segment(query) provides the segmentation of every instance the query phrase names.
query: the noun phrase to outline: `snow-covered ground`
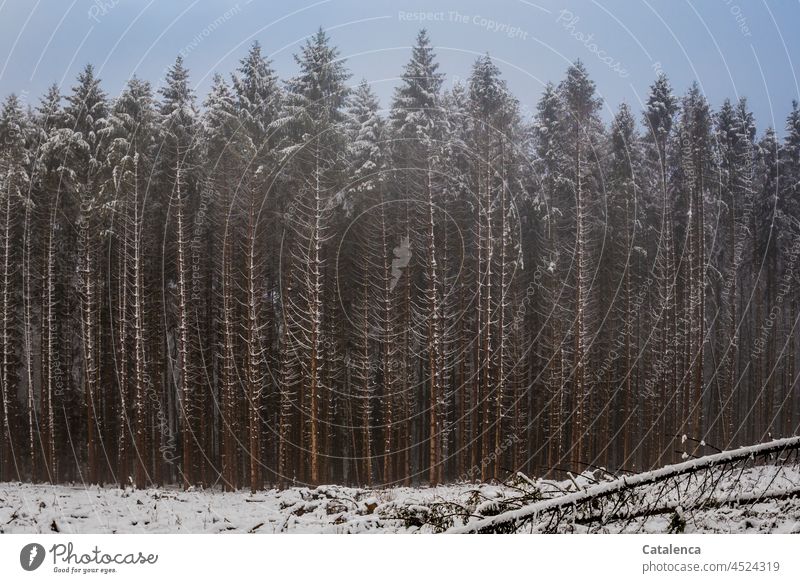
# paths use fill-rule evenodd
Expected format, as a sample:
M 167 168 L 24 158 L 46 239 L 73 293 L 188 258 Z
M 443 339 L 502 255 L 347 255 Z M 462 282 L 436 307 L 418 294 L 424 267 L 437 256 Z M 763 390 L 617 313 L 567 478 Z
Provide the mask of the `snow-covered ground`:
M 0 483 L 0 533 L 302 533 L 432 532 L 465 523 L 463 516 L 470 514 L 472 520 L 519 506 L 520 496 L 555 498 L 592 485 L 589 476 L 580 476 L 571 481 L 555 482 L 543 480 L 505 485 L 464 484 L 425 488 L 364 489 L 339 486 L 301 487 L 284 490 L 267 490 L 253 495 L 248 492 L 184 491 L 173 489 L 123 490 L 109 487 L 56 486 L 9 483 Z M 748 502 L 699 511 L 683 511 L 684 532 L 800 532 L 800 497 Z M 780 468 L 750 468 L 741 475 L 726 477 L 716 490 L 716 499 L 745 498 L 754 492 L 797 489 L 800 484 L 800 468 L 792 466 Z M 668 532 L 674 515 L 668 513 L 632 522 L 623 528 L 629 532 Z M 566 525 L 564 532 L 578 532 L 584 530 L 580 525 Z M 621 530 L 613 525 L 607 531 Z
M 250 533 L 311 532 L 343 533 L 421 531 L 419 527 L 406 527 L 405 520 L 391 517 L 399 506 L 412 508 L 446 500 L 466 500 L 472 491 L 478 490 L 488 496 L 496 496 L 504 487 L 485 485 L 444 486 L 432 488 L 397 488 L 374 490 L 338 486 L 300 487 L 283 490 L 267 490 L 253 495 L 248 491 L 231 492 L 169 489 L 125 490 L 111 488 L 0 483 L 0 533 Z

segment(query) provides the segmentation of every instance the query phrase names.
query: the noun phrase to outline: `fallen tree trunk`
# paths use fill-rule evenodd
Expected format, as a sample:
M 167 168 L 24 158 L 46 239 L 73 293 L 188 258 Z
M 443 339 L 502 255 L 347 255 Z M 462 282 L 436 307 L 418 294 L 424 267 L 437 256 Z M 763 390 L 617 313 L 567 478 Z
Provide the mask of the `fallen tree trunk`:
M 750 493 L 738 495 L 734 498 L 721 498 L 705 500 L 700 507 L 692 510 L 705 510 L 745 504 L 757 503 L 766 500 L 779 500 L 800 497 L 800 487 L 788 489 L 778 489 L 761 493 Z M 680 504 L 672 502 L 653 508 L 648 508 L 639 512 L 629 513 L 622 513 L 604 517 L 598 515 L 576 520 L 577 524 L 588 524 L 604 520 L 622 521 L 673 513 L 683 508 Z
M 641 488 L 668 481 L 679 477 L 758 458 L 800 450 L 800 436 L 795 436 L 702 457 L 692 460 L 604 483 L 567 495 L 541 501 L 516 510 L 509 511 L 493 516 L 479 519 L 460 527 L 451 528 L 447 532 L 458 533 L 513 532 L 526 523 L 548 514 L 557 515 L 560 519 L 566 514 L 575 514 L 578 508 L 594 505 L 601 506 L 603 500 Z M 608 514 L 604 517 L 600 511 L 594 517 L 597 521 L 608 519 Z

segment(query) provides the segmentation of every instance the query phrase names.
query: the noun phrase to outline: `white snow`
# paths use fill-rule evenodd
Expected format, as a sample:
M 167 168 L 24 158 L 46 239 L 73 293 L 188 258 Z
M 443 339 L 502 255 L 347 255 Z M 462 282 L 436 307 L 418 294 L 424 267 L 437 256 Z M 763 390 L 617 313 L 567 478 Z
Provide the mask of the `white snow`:
M 476 490 L 489 499 L 504 487 L 485 485 L 463 485 L 428 488 L 395 488 L 374 490 L 339 486 L 299 487 L 282 490 L 266 490 L 253 495 L 248 491 L 227 493 L 219 491 L 184 491 L 177 489 L 124 490 L 114 487 L 91 487 L 13 483 L 0 483 L 0 533 L 234 533 L 316 533 L 431 532 L 427 527 L 407 527 L 404 520 L 396 517 L 398 508 L 409 508 L 424 511 L 431 503 L 455 500 L 463 502 Z
M 523 525 L 522 531 L 539 532 L 539 526 L 549 522 L 552 510 L 573 508 L 579 504 L 595 504 L 605 496 L 637 488 L 638 506 L 622 510 L 634 513 L 648 509 L 659 508 L 667 511 L 608 523 L 600 532 L 668 532 L 676 513 L 686 522 L 681 532 L 800 532 L 800 468 L 799 464 L 753 465 L 748 467 L 726 466 L 727 462 L 738 460 L 752 460 L 756 455 L 768 452 L 786 452 L 777 448 L 795 446 L 800 437 L 792 437 L 710 455 L 651 471 L 585 486 L 577 482 L 572 492 L 535 502 L 498 514 L 473 516 L 463 524 L 452 528 L 451 532 L 475 532 L 506 524 Z M 557 525 L 558 532 L 597 532 L 566 519 Z
M 685 522 L 683 532 L 800 532 L 800 465 L 795 458 L 790 465 L 784 457 L 800 442 L 798 436 L 715 454 L 617 479 L 601 469 L 560 481 L 533 479 L 519 474 L 507 484 L 459 484 L 435 487 L 358 488 L 332 485 L 251 492 L 169 488 L 138 490 L 91 486 L 0 483 L 0 533 L 268 533 L 291 532 L 303 533 L 436 532 L 449 528 L 455 532 L 472 531 L 512 519 L 530 520 L 522 530 L 537 530 L 535 522 L 553 508 L 568 508 L 564 503 L 596 501 L 598 496 L 637 488 L 639 504 L 667 510 L 659 514 L 612 523 L 600 530 L 610 532 L 667 532 L 676 517 Z M 756 465 L 751 462 L 758 456 L 777 454 L 783 458 L 779 464 Z M 558 531 L 583 532 L 587 528 L 567 519 Z M 675 480 L 670 488 L 665 488 L 665 479 Z M 731 462 L 744 463 L 744 467 L 728 466 Z
M 297 487 L 284 490 L 265 490 L 254 495 L 247 491 L 228 493 L 212 490 L 183 491 L 178 489 L 121 490 L 115 487 L 91 487 L 12 483 L 0 483 L 0 533 L 359 533 L 424 533 L 438 530 L 426 522 L 426 517 L 447 515 L 455 508 L 464 509 L 474 516 L 490 520 L 520 496 L 521 488 L 490 484 L 461 484 L 435 487 L 370 489 L 339 486 Z M 762 492 L 796 492 L 800 484 L 800 466 L 757 466 L 727 477 L 719 486 L 715 499 L 739 501 L 719 508 L 678 512 L 686 522 L 684 532 L 800 532 L 800 498 L 760 500 Z M 597 476 L 584 474 L 562 482 L 526 479 L 523 488 L 540 491 L 543 499 L 533 506 L 551 505 L 564 497 L 579 497 L 615 482 L 596 483 Z M 624 526 L 623 532 L 668 532 L 673 513 L 633 520 Z M 670 495 L 659 501 L 665 506 L 679 508 L 682 502 Z M 583 532 L 584 526 L 565 523 L 565 532 Z M 455 517 L 454 530 L 462 530 L 463 519 Z M 612 524 L 603 531 L 618 532 Z M 525 514 L 528 506 L 512 512 Z

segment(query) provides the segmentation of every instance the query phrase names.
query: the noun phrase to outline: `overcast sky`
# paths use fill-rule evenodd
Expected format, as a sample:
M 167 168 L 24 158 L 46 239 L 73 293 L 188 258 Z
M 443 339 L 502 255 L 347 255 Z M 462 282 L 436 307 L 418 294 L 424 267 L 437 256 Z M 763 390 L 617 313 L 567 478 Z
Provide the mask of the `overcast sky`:
M 534 110 L 544 82 L 559 82 L 570 61 L 583 60 L 605 101 L 606 117 L 624 100 L 638 110 L 656 73 L 663 69 L 681 94 L 695 78 L 715 108 L 727 97 L 747 96 L 762 131 L 768 124 L 782 132 L 786 115 L 799 90 L 795 66 L 800 64 L 800 1 L 709 0 L 692 2 L 677 0 L 502 0 L 486 1 L 466 0 L 388 1 L 323 0 L 287 2 L 243 0 L 0 0 L 0 94 L 19 93 L 27 102 L 36 102 L 47 86 L 55 82 L 68 92 L 78 71 L 89 61 L 96 65 L 108 93 L 115 96 L 133 73 L 159 85 L 165 68 L 183 53 L 201 99 L 214 72 L 230 73 L 255 38 L 260 41 L 282 79 L 295 74 L 294 52 L 320 26 L 327 30 L 347 61 L 354 85 L 363 77 L 372 83 L 386 108 L 419 27 L 428 28 L 448 84 L 467 77 L 471 64 L 477 56 L 488 51 L 503 72 L 526 113 Z

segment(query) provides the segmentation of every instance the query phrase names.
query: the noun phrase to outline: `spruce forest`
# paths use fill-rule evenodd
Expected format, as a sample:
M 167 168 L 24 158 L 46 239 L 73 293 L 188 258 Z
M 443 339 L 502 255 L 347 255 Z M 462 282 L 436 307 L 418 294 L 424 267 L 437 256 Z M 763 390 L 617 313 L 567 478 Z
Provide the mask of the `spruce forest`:
M 605 121 L 598 91 L 580 61 L 538 95 L 513 96 L 491 56 L 479 57 L 464 83 L 448 83 L 426 31 L 420 32 L 386 110 L 367 82 L 355 83 L 331 39 L 320 29 L 297 53 L 295 76 L 281 81 L 256 42 L 231 75 L 217 75 L 208 96 L 195 96 L 189 71 L 179 57 L 156 86 L 136 77 L 113 99 L 88 65 L 65 95 L 56 86 L 30 107 L 13 94 L 4 100 L 0 120 L 0 481 L 263 489 L 301 484 L 413 485 L 501 479 L 518 470 L 532 476 L 563 476 L 598 467 L 631 473 L 797 433 L 800 416 L 798 380 L 800 215 L 800 108 L 793 102 L 780 137 L 771 128 L 759 134 L 745 99 L 709 104 L 697 84 L 676 91 L 663 73 L 652 81 L 642 112 L 624 103 Z

